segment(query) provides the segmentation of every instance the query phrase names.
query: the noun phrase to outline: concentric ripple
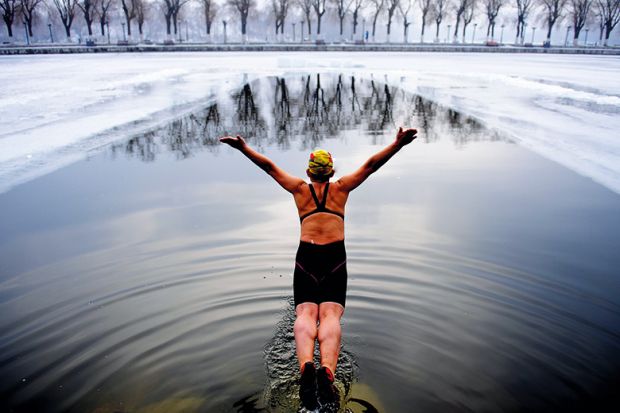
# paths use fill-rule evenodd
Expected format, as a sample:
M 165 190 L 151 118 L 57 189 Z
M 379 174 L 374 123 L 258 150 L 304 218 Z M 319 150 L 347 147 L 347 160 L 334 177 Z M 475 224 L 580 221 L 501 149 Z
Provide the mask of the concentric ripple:
M 373 79 L 323 73 L 259 79 L 193 114 L 110 147 L 89 159 L 0 195 L 0 208 L 9 219 L 0 220 L 0 410 L 19 412 L 288 412 L 298 410 L 298 372 L 293 335 L 292 271 L 299 230 L 292 199 L 245 159 L 217 143 L 219 134 L 238 131 L 285 169 L 302 176 L 309 148 L 327 147 L 334 153 L 339 173 L 352 171 L 391 140 L 397 125 L 418 125 L 421 136 L 351 195 L 346 212 L 348 285 L 347 306 L 343 320 L 343 344 L 336 375 L 342 409 L 347 412 L 592 411 L 619 400 L 615 392 L 620 370 L 620 256 L 620 200 L 617 194 L 521 148 L 469 117 Z

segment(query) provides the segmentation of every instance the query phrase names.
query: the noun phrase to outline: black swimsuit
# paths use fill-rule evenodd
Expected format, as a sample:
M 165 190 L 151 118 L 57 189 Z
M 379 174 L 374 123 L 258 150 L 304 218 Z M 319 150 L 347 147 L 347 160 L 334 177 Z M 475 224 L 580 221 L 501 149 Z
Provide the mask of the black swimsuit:
M 305 302 L 310 302 L 318 304 L 325 302 L 335 302 L 345 306 L 347 282 L 346 255 L 344 240 L 322 245 L 301 241 L 297 252 L 294 275 L 294 296 L 295 306 Z M 319 202 L 311 183 L 310 189 L 317 208 L 309 213 L 299 218 L 302 222 L 307 216 L 320 212 L 332 213 L 344 218 L 343 214 L 326 208 L 327 193 L 330 183 L 326 183 L 322 202 Z

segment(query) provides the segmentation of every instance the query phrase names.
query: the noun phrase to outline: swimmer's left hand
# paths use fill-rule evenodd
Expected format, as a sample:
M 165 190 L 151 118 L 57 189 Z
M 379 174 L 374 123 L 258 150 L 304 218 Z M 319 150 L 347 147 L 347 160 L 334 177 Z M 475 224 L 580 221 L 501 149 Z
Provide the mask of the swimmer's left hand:
M 227 144 L 236 149 L 242 149 L 246 144 L 245 140 L 239 135 L 235 136 L 237 137 L 227 136 L 220 138 L 220 142 L 223 143 Z

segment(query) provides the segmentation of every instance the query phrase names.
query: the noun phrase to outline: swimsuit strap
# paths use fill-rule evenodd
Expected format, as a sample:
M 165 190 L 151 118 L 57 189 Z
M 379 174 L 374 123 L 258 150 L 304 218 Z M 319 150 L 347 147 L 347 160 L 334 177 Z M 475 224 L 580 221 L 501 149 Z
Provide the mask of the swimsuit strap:
M 312 183 L 308 185 L 311 192 L 311 194 L 317 207 L 317 208 L 321 208 L 321 204 L 319 201 L 313 186 Z M 323 205 L 324 207 L 324 202 Z M 324 200 L 325 202 L 325 199 Z
M 323 199 L 321 205 L 319 206 L 322 210 L 326 210 L 326 204 L 329 187 L 329 182 L 327 182 L 325 187 L 324 190 Z

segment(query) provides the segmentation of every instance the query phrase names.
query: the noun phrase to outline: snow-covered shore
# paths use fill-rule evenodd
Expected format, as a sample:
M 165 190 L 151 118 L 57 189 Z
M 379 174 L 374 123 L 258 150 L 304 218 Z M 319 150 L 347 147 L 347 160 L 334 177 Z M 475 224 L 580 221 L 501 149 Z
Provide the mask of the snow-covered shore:
M 620 47 L 572 47 L 555 46 L 548 48 L 530 45 L 524 46 L 505 45 L 487 46 L 482 44 L 402 43 L 374 43 L 360 44 L 350 43 L 317 45 L 313 43 L 260 43 L 236 44 L 180 43 L 171 45 L 157 44 L 133 44 L 129 45 L 103 44 L 91 46 L 72 44 L 68 45 L 56 44 L 26 46 L 22 45 L 15 45 L 0 47 L 0 55 L 60 54 L 109 53 L 180 52 L 338 52 L 418 52 L 449 53 L 511 53 L 556 54 L 599 55 L 613 55 L 620 56 Z
M 545 55 L 522 54 L 364 52 L 346 53 L 320 52 L 311 53 L 294 52 L 210 52 L 202 53 L 94 54 L 82 55 L 8 56 L 0 59 L 0 73 L 4 81 L 0 94 L 0 192 L 86 156 L 88 152 L 196 108 L 249 80 L 263 76 L 302 73 L 329 72 L 372 76 L 477 118 L 489 127 L 499 131 L 516 142 L 620 193 L 620 92 L 620 58 L 608 56 Z

